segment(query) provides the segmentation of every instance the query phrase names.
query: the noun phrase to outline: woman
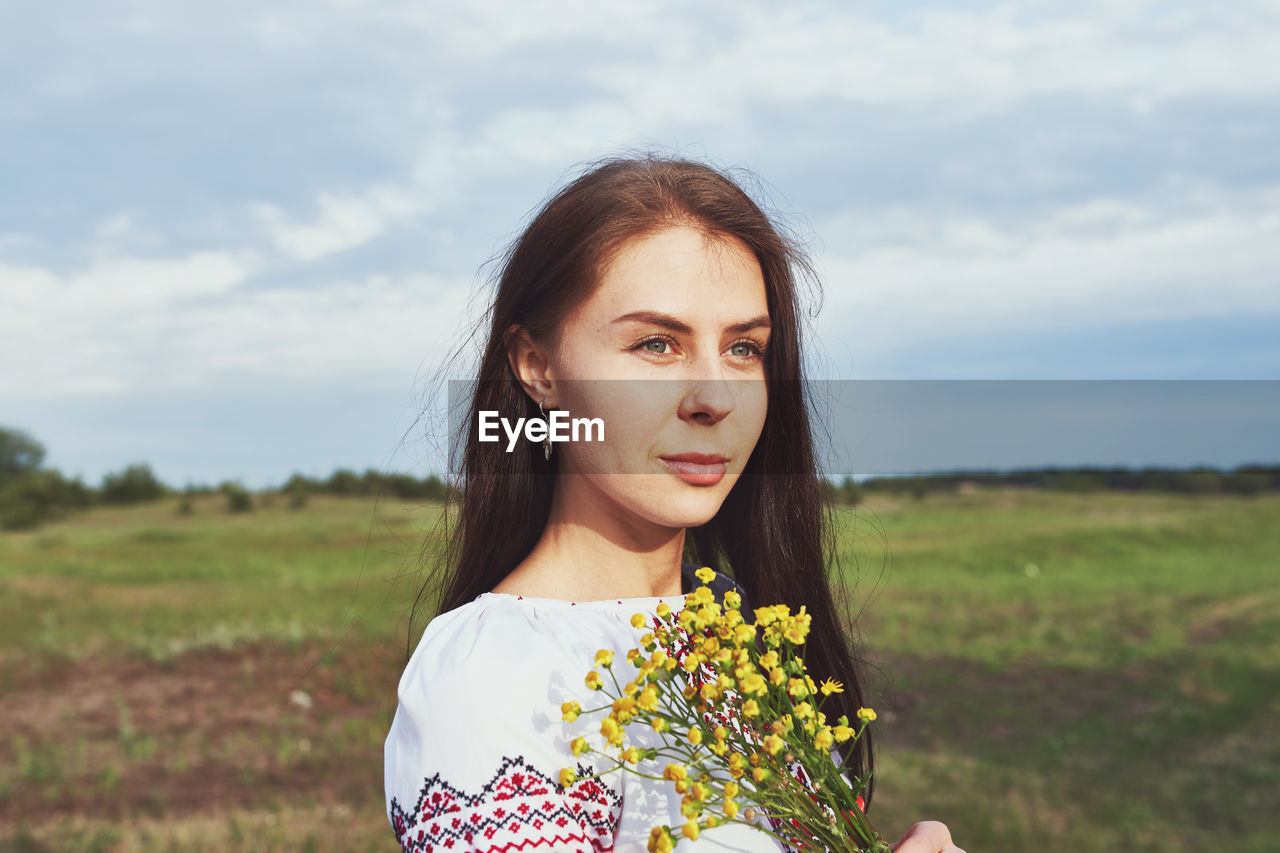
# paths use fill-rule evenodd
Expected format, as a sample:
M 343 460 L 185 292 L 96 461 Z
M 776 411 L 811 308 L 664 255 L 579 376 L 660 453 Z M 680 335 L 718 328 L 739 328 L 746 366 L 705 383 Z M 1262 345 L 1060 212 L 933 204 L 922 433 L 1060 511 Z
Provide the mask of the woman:
M 810 272 L 805 259 L 737 185 L 713 168 L 689 161 L 650 157 L 607 161 L 570 183 L 545 205 L 505 256 L 467 421 L 460 476 L 465 488 L 438 588 L 440 614 L 428 625 L 401 678 L 397 711 L 385 746 L 388 816 L 404 850 L 644 850 L 652 825 L 684 823 L 669 784 L 618 773 L 560 788 L 558 769 L 584 763 L 568 747 L 582 725 L 562 721 L 557 709 L 566 698 L 590 704 L 582 678 L 597 648 L 624 652 L 637 643 L 630 617 L 666 602 L 678 608 L 692 569 L 705 565 L 719 571 L 715 588 L 736 584 L 748 602 L 806 607 L 813 617 L 806 657 L 813 677 L 841 680 L 848 688 L 830 699 L 852 718 L 863 698 L 826 577 L 824 555 L 830 547 L 804 400 L 796 275 Z M 603 423 L 603 441 L 481 441 L 484 412 L 515 422 L 556 412 Z M 722 826 L 685 845 L 738 850 L 778 850 L 770 836 L 746 826 Z M 901 853 L 958 851 L 942 823 L 922 822 L 910 828 L 896 848 Z M 872 769 L 871 741 L 864 736 L 841 757 L 857 776 Z

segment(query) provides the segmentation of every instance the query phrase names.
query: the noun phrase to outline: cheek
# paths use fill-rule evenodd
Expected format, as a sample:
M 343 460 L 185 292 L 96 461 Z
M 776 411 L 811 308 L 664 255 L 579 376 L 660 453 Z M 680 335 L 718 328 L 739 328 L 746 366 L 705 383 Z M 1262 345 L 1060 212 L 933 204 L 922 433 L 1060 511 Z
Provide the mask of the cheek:
M 582 460 L 591 460 L 591 464 L 583 467 L 601 474 L 629 474 L 643 471 L 648 457 L 656 449 L 655 442 L 664 424 L 675 410 L 675 404 L 661 398 L 661 389 L 670 383 L 632 380 L 600 380 L 564 383 L 560 403 L 572 418 L 598 418 L 604 423 L 604 442 L 580 441 L 571 446 L 570 452 Z

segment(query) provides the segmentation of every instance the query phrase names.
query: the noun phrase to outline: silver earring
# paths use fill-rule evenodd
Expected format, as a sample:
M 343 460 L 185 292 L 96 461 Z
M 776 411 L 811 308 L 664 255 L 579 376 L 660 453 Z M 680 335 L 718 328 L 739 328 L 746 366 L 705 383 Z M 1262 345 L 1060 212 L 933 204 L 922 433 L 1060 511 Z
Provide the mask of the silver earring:
M 548 424 L 548 434 L 543 440 L 544 459 L 549 462 L 552 452 L 549 429 Z M 538 403 L 541 415 L 546 421 L 546 413 L 543 407 L 544 398 L 540 398 Z

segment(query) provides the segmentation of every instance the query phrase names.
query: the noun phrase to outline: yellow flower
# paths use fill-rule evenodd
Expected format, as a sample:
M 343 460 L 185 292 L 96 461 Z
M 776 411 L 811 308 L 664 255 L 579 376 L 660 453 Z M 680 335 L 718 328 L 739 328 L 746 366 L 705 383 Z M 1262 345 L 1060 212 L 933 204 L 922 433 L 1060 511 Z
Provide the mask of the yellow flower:
M 716 574 L 710 567 L 703 566 L 695 572 L 695 576 L 704 583 L 709 583 L 715 578 Z
M 644 627 L 646 623 L 645 614 L 637 613 L 631 617 L 630 623 L 632 627 L 638 629 Z
M 639 649 L 632 648 L 628 651 L 626 657 L 629 663 L 635 665 L 637 660 L 641 657 L 641 653 Z
M 687 769 L 682 765 L 674 763 L 668 763 L 664 769 L 663 778 L 669 781 L 679 781 L 687 778 Z
M 758 783 L 765 781 L 771 774 L 768 769 L 761 767 L 755 767 L 752 771 L 752 778 Z
M 780 685 L 787 681 L 787 676 L 784 670 L 780 668 L 775 668 L 770 671 L 769 676 L 769 682 L 774 685 Z
M 561 704 L 562 718 L 568 722 L 572 722 L 577 719 L 581 712 L 581 706 L 575 701 L 566 701 Z
M 616 719 L 611 716 L 606 718 L 601 722 L 600 733 L 609 743 L 615 746 L 620 746 L 622 742 L 622 728 Z
M 672 610 L 665 602 L 661 602 L 658 606 L 656 610 L 658 617 L 665 620 Z
M 830 695 L 843 692 L 844 688 L 843 683 L 830 679 L 826 679 L 822 684 L 820 689 L 823 695 Z
M 699 835 L 699 824 L 695 821 L 688 821 L 682 828 L 682 835 L 690 840 L 696 840 Z
M 598 672 L 593 670 L 585 677 L 585 683 L 587 687 L 593 690 L 598 690 L 602 689 L 602 681 Z
M 635 764 L 640 760 L 640 751 L 635 747 L 633 746 L 626 749 L 621 752 L 621 757 L 624 762 Z
M 675 840 L 666 826 L 652 828 L 650 838 L 647 847 L 648 853 L 670 853 L 673 849 L 675 844 Z
M 803 702 L 795 706 L 795 716 L 800 719 L 810 719 L 815 715 L 812 706 L 807 702 Z
M 655 731 L 660 732 L 664 731 L 667 727 L 667 724 L 665 720 L 661 718 L 655 718 L 651 720 L 651 726 Z
M 644 688 L 641 692 L 637 700 L 637 705 L 644 711 L 651 712 L 657 709 L 659 704 L 658 699 L 658 692 L 656 688 L 651 685 Z
M 772 755 L 775 755 L 785 747 L 785 741 L 776 734 L 772 734 L 765 737 L 763 743 L 764 749 Z
M 614 652 L 606 649 L 599 649 L 595 656 L 595 661 L 596 665 L 604 667 L 610 667 L 612 663 Z
M 745 676 L 741 682 L 741 688 L 743 693 L 749 695 L 763 696 L 767 691 L 767 686 L 762 676 L 758 673 L 753 672 Z
M 789 607 L 784 604 L 780 604 L 769 607 L 758 608 L 755 610 L 756 622 L 762 626 L 766 627 L 780 619 L 785 619 L 789 614 Z
M 800 645 L 804 643 L 810 627 L 810 615 L 804 612 L 803 606 L 800 612 L 786 622 L 782 629 L 783 635 L 789 642 L 795 645 Z
M 717 726 L 713 732 L 715 738 L 720 741 L 724 741 L 728 735 L 728 729 L 723 726 Z
M 876 720 L 876 712 L 872 709 L 863 707 L 857 713 L 857 717 L 868 722 Z
M 833 745 L 834 739 L 831 728 L 824 727 L 818 731 L 814 739 L 814 745 L 821 749 L 828 749 Z
M 730 775 L 734 778 L 740 778 L 744 773 L 744 757 L 739 753 L 734 753 L 729 756 L 729 765 Z
M 741 598 L 740 594 L 733 590 L 731 590 L 725 593 L 724 600 L 725 606 L 731 610 L 737 611 L 741 605 Z
M 725 783 L 723 790 L 724 797 L 728 800 L 732 800 L 739 792 L 739 785 L 733 781 L 729 781 Z
M 696 746 L 702 743 L 703 738 L 703 734 L 700 728 L 695 727 L 690 729 L 688 733 L 688 739 L 690 743 Z
M 560 771 L 560 783 L 561 787 L 570 787 L 576 780 L 576 775 L 573 770 L 566 768 L 562 768 Z
M 735 818 L 738 812 L 739 808 L 738 804 L 732 800 L 727 800 L 724 804 L 722 808 L 723 811 L 726 816 L 731 819 Z
M 853 728 L 843 725 L 837 725 L 834 730 L 834 736 L 837 743 L 843 743 L 850 739 L 854 734 Z
M 760 712 L 758 704 L 755 699 L 748 699 L 742 706 L 742 712 L 744 716 L 752 717 L 757 716 Z
M 585 751 L 589 751 L 589 747 L 585 737 L 580 736 L 574 739 L 571 743 L 571 747 L 572 751 L 575 756 L 581 755 Z
M 797 678 L 791 678 L 788 683 L 788 691 L 792 697 L 802 697 L 809 694 L 809 689 L 804 680 Z
M 763 669 L 770 670 L 779 667 L 779 656 L 777 650 L 771 650 L 760 658 L 760 665 Z
M 694 782 L 690 788 L 690 797 L 697 802 L 702 803 L 706 801 L 709 795 L 709 790 L 706 785 L 701 782 Z
M 621 696 L 612 703 L 611 708 L 618 721 L 624 723 L 629 719 L 634 716 L 634 708 L 637 701 L 629 696 Z
M 754 641 L 756 636 L 756 629 L 755 625 L 747 624 L 740 624 L 735 627 L 733 635 L 733 641 L 736 645 L 745 646 Z

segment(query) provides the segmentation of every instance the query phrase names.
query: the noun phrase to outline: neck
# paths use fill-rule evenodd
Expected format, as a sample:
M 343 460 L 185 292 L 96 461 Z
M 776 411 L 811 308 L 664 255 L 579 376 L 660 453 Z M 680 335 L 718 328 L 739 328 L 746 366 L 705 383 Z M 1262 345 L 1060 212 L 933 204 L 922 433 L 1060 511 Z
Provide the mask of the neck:
M 561 476 L 557 481 L 546 528 L 530 553 L 493 591 L 530 596 L 582 601 L 648 597 L 673 597 L 681 594 L 681 570 L 686 528 L 670 528 L 639 518 L 631 511 L 606 500 L 583 477 Z

